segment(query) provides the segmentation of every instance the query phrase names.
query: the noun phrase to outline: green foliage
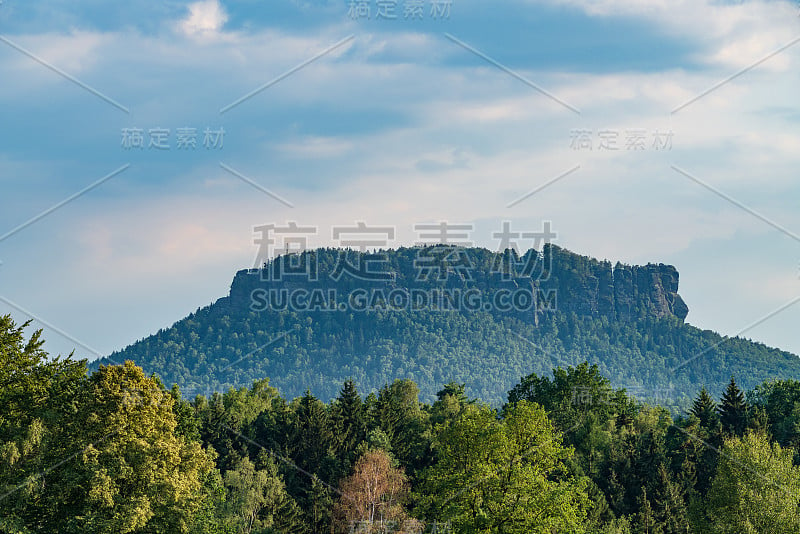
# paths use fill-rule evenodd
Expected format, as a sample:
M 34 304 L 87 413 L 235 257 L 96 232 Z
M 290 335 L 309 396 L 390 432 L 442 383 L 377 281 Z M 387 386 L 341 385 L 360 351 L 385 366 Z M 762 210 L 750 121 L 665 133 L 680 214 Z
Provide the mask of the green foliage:
M 307 253 L 318 262 L 318 282 L 293 279 L 288 284 L 261 281 L 258 271 L 241 271 L 235 276 L 230 295 L 111 356 L 116 361 L 130 359 L 168 384 L 177 383 L 190 395 L 243 387 L 266 376 L 289 400 L 309 390 L 324 402 L 335 399 L 344 380 L 353 379 L 364 392 L 375 391 L 399 378 L 416 382 L 423 402 L 433 403 L 442 385 L 450 381 L 466 385 L 466 394 L 498 408 L 505 400 L 505 394 L 524 376 L 549 374 L 553 366 L 575 366 L 587 359 L 615 387 L 641 392 L 642 400 L 666 402 L 674 413 L 685 411 L 702 384 L 717 392 L 732 374 L 746 378 L 743 387 L 753 387 L 766 379 L 800 377 L 800 358 L 739 338 L 730 339 L 687 325 L 675 313 L 677 274 L 664 266 L 644 266 L 635 279 L 633 267 L 619 266 L 612 274 L 611 265 L 552 247 L 546 251 L 553 264 L 544 280 L 505 280 L 496 267 L 497 254 L 484 249 L 464 249 L 474 267 L 465 281 L 452 273 L 444 280 L 418 280 L 414 264 L 419 248 L 386 251 L 388 268 L 397 275 L 392 283 L 367 282 L 344 276 L 337 281 L 330 278 L 338 259 L 339 251 L 322 249 Z M 362 311 L 251 310 L 251 292 L 269 287 L 332 290 L 342 297 L 354 289 L 414 289 L 423 291 L 474 290 L 488 304 L 499 291 L 530 287 L 557 293 L 556 311 L 504 311 L 498 308 L 467 310 L 394 309 L 380 306 Z M 664 299 L 673 300 L 672 309 L 656 309 Z
M 585 491 L 587 480 L 572 478 L 566 471 L 564 462 L 572 453 L 562 445 L 560 438 L 541 407 L 522 400 L 509 409 L 501 420 L 492 409 L 481 406 L 471 406 L 459 420 L 442 431 L 437 440 L 437 462 L 423 474 L 425 494 L 421 505 L 427 514 L 440 521 L 449 521 L 456 532 L 550 533 L 554 530 L 579 533 L 585 530 L 584 520 L 590 505 Z
M 657 492 L 655 496 L 655 500 L 658 518 L 663 534 L 680 534 L 690 532 L 690 526 L 688 518 L 688 512 L 682 488 L 677 482 L 673 481 L 671 476 L 664 464 L 660 464 L 658 471 L 658 481 Z
M 409 473 L 413 476 L 425 465 L 430 457 L 430 434 L 426 431 L 429 426 L 429 417 L 428 412 L 423 410 L 418 398 L 419 390 L 418 386 L 410 380 L 396 380 L 391 384 L 382 388 L 375 403 L 371 414 L 374 425 L 381 429 L 389 438 L 391 453 L 404 465 L 408 466 Z
M 800 517 L 797 512 L 800 501 L 800 469 L 792 463 L 792 451 L 783 449 L 763 434 L 748 432 L 742 437 L 726 438 L 721 453 L 718 470 L 707 497 L 705 523 L 697 528 L 715 534 L 800 533 Z
M 747 395 L 749 401 L 755 408 L 762 409 L 766 415 L 769 429 L 775 440 L 784 447 L 792 447 L 796 450 L 800 444 L 800 381 L 789 379 L 787 380 L 772 380 L 758 386 Z
M 704 428 L 708 429 L 712 429 L 717 425 L 719 421 L 716 404 L 704 385 L 703 386 L 694 401 L 690 410 L 690 414 L 696 417 Z
M 353 381 L 348 379 L 344 384 L 339 396 L 331 407 L 331 417 L 335 432 L 335 442 L 334 446 L 339 457 L 346 463 L 353 463 L 356 446 L 365 439 L 367 426 L 366 413 L 364 404 Z
M 177 422 L 173 411 L 174 399 L 155 379 L 146 377 L 140 368 L 127 361 L 123 366 L 102 367 L 87 380 L 81 393 L 82 407 L 71 424 L 64 429 L 68 441 L 75 443 L 89 443 L 76 458 L 75 462 L 62 466 L 58 473 L 69 486 L 69 497 L 61 512 L 65 517 L 59 528 L 63 531 L 123 532 L 158 531 L 187 532 L 200 504 L 202 476 L 213 468 L 212 460 L 197 442 L 188 441 L 176 432 Z
M 744 394 L 739 388 L 735 381 L 734 377 L 731 377 L 729 384 L 722 396 L 718 410 L 720 422 L 724 431 L 730 435 L 739 436 L 743 434 L 748 422 L 748 406 L 745 400 Z
M 337 398 L 326 404 L 308 390 L 293 400 L 285 399 L 267 379 L 186 401 L 177 385 L 170 389 L 129 361 L 120 366 L 103 366 L 87 377 L 84 362 L 47 357 L 37 331 L 26 341 L 23 330 L 5 316 L 0 323 L 0 532 L 258 533 L 314 534 L 348 529 L 347 519 L 367 517 L 369 531 L 428 532 L 448 524 L 456 532 L 562 532 L 595 534 L 773 532 L 800 533 L 800 468 L 795 466 L 800 428 L 800 382 L 771 379 L 744 395 L 732 379 L 723 393 L 718 413 L 710 392 L 700 389 L 687 415 L 674 420 L 667 409 L 642 403 L 611 384 L 601 366 L 585 363 L 553 370 L 551 377 L 529 373 L 508 392 L 508 403 L 499 411 L 470 397 L 465 382 L 442 380 L 431 405 L 421 401 L 418 383 L 408 379 L 388 381 L 362 399 L 353 379 L 339 384 Z M 342 492 L 362 496 L 367 508 L 344 505 Z M 575 332 L 574 316 L 560 330 Z
M 659 525 L 656 519 L 654 511 L 648 498 L 646 488 L 642 487 L 640 496 L 638 500 L 638 504 L 639 510 L 636 516 L 633 530 L 634 534 L 663 534 L 663 530 Z
M 35 331 L 26 342 L 24 332 L 30 321 L 18 327 L 9 315 L 0 317 L 0 515 L 2 528 L 12 532 L 25 532 L 29 529 L 40 529 L 52 522 L 55 504 L 46 498 L 52 491 L 48 471 L 52 466 L 70 455 L 80 452 L 80 442 L 64 442 L 63 427 L 80 410 L 75 398 L 81 389 L 86 371 L 85 361 L 75 362 L 70 357 L 49 360 L 42 348 L 41 330 Z
M 275 464 L 268 458 L 262 458 L 262 463 L 266 464 L 264 468 L 257 469 L 255 464 L 246 457 L 240 460 L 239 464 L 225 473 L 224 484 L 228 493 L 224 517 L 233 532 L 260 532 L 277 526 L 281 520 L 289 499 Z

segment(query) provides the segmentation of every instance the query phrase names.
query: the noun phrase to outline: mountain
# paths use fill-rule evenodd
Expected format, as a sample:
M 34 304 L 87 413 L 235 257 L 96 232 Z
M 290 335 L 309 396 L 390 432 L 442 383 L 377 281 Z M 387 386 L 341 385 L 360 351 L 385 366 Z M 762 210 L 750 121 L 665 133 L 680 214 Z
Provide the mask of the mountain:
M 336 249 L 321 249 L 280 256 L 260 268 L 236 272 L 229 295 L 92 366 L 130 359 L 169 385 L 177 383 L 188 396 L 244 386 L 265 377 L 287 397 L 300 396 L 308 389 L 323 400 L 334 398 L 346 378 L 353 378 L 366 393 L 398 378 L 410 378 L 420 386 L 420 398 L 429 402 L 447 382 L 465 383 L 469 395 L 493 404 L 503 404 L 506 392 L 528 374 L 549 375 L 553 367 L 575 365 L 585 361 L 596 365 L 615 387 L 625 387 L 633 396 L 674 407 L 684 407 L 702 386 L 720 392 L 734 374 L 743 388 L 750 388 L 770 378 L 800 378 L 800 360 L 798 356 L 741 338 L 729 338 L 685 324 L 688 308 L 678 293 L 678 271 L 665 264 L 631 266 L 592 259 L 549 244 L 540 251 L 496 253 L 485 249 L 444 246 L 403 248 L 369 253 Z

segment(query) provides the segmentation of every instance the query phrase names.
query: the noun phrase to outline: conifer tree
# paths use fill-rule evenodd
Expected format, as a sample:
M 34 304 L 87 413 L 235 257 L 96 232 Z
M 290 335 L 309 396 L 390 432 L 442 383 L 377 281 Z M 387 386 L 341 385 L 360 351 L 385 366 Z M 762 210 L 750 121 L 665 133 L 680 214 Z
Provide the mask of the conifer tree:
M 657 523 L 654 511 L 648 498 L 646 488 L 642 486 L 641 494 L 637 501 L 639 510 L 636 516 L 634 531 L 637 534 L 662 534 L 662 530 Z
M 332 408 L 332 418 L 336 434 L 336 448 L 340 458 L 344 455 L 349 456 L 364 439 L 366 434 L 366 422 L 364 405 L 359 395 L 353 380 L 348 379 L 344 384 L 336 401 Z
M 747 424 L 748 407 L 743 393 L 736 384 L 734 377 L 731 377 L 730 382 L 722 396 L 721 403 L 717 409 L 719 414 L 723 430 L 727 433 L 732 435 L 739 436 L 743 434 Z
M 663 534 L 683 534 L 689 532 L 689 526 L 687 514 L 687 509 L 684 496 L 679 485 L 671 480 L 670 475 L 666 468 L 663 464 L 659 467 L 657 492 L 655 496 L 655 501 L 657 508 L 658 522 L 662 529 Z
M 690 413 L 696 417 L 704 428 L 709 429 L 713 428 L 718 423 L 718 416 L 716 412 L 716 404 L 704 385 L 694 400 Z

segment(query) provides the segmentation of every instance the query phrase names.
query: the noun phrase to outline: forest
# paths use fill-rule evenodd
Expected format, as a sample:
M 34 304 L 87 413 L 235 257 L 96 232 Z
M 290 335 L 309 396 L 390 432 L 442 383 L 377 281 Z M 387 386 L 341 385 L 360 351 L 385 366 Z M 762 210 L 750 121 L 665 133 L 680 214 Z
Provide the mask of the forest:
M 421 402 L 419 386 L 409 379 L 394 380 L 365 395 L 354 380 L 343 380 L 335 397 L 326 403 L 310 393 L 284 398 L 266 377 L 239 388 L 185 399 L 177 385 L 168 384 L 129 361 L 88 371 L 86 360 L 49 356 L 42 348 L 41 330 L 27 334 L 28 323 L 16 324 L 10 315 L 0 318 L 0 531 L 10 533 L 50 532 L 79 533 L 443 533 L 800 533 L 800 382 L 793 379 L 768 380 L 744 391 L 733 375 L 722 390 L 697 389 L 686 411 L 675 414 L 661 406 L 641 402 L 610 383 L 597 366 L 585 362 L 521 376 L 498 407 L 469 396 L 463 383 L 442 382 L 432 402 Z
M 684 323 L 685 307 L 677 293 L 677 270 L 666 265 L 628 266 L 600 261 L 547 244 L 542 253 L 531 249 L 523 257 L 477 248 L 444 249 L 404 248 L 379 252 L 380 261 L 356 251 L 321 249 L 306 252 L 297 262 L 307 268 L 288 276 L 290 257 L 280 257 L 263 270 L 237 272 L 228 295 L 105 359 L 93 361 L 89 368 L 132 361 L 168 384 L 178 383 L 187 397 L 248 386 L 264 376 L 287 397 L 301 396 L 308 390 L 325 403 L 335 399 L 345 379 L 353 379 L 363 393 L 374 392 L 399 377 L 416 382 L 423 402 L 434 403 L 443 383 L 465 383 L 467 395 L 499 408 L 506 402 L 506 393 L 527 373 L 549 374 L 554 367 L 576 366 L 585 361 L 595 365 L 612 384 L 645 401 L 667 405 L 673 412 L 686 411 L 701 386 L 720 391 L 734 374 L 748 390 L 768 379 L 800 377 L 800 359 L 792 354 L 738 337 L 728 337 Z M 509 310 L 496 307 L 442 310 L 429 305 L 420 309 L 396 308 L 388 305 L 340 311 L 254 308 L 251 296 L 265 289 L 334 292 L 340 297 L 364 290 L 403 291 L 473 291 L 484 302 L 493 302 L 498 293 L 532 286 L 557 297 L 551 310 Z M 364 265 L 368 259 L 392 279 L 336 274 L 341 264 Z M 429 258 L 438 253 L 434 269 Z M 273 273 L 281 266 L 283 277 Z

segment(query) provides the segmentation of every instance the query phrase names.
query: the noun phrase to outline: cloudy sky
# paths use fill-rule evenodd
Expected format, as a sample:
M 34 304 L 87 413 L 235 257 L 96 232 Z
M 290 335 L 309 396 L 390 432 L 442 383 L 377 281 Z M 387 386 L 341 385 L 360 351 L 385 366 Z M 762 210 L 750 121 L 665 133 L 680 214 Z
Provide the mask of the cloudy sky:
M 423 1 L 271 0 L 205 1 L 2 0 L 0 14 L 0 311 L 44 328 L 48 350 L 95 359 L 156 331 L 226 294 L 235 271 L 255 264 L 254 226 L 292 222 L 319 228 L 310 245 L 335 245 L 331 227 L 358 222 L 398 228 L 394 246 L 415 242 L 414 224 L 443 221 L 474 224 L 473 242 L 493 249 L 498 243 L 491 236 L 508 220 L 519 230 L 536 230 L 550 220 L 559 245 L 579 253 L 630 264 L 667 263 L 677 266 L 691 324 L 800 353 L 800 209 L 800 106 L 800 6 L 796 1 L 620 0 L 481 0 Z

